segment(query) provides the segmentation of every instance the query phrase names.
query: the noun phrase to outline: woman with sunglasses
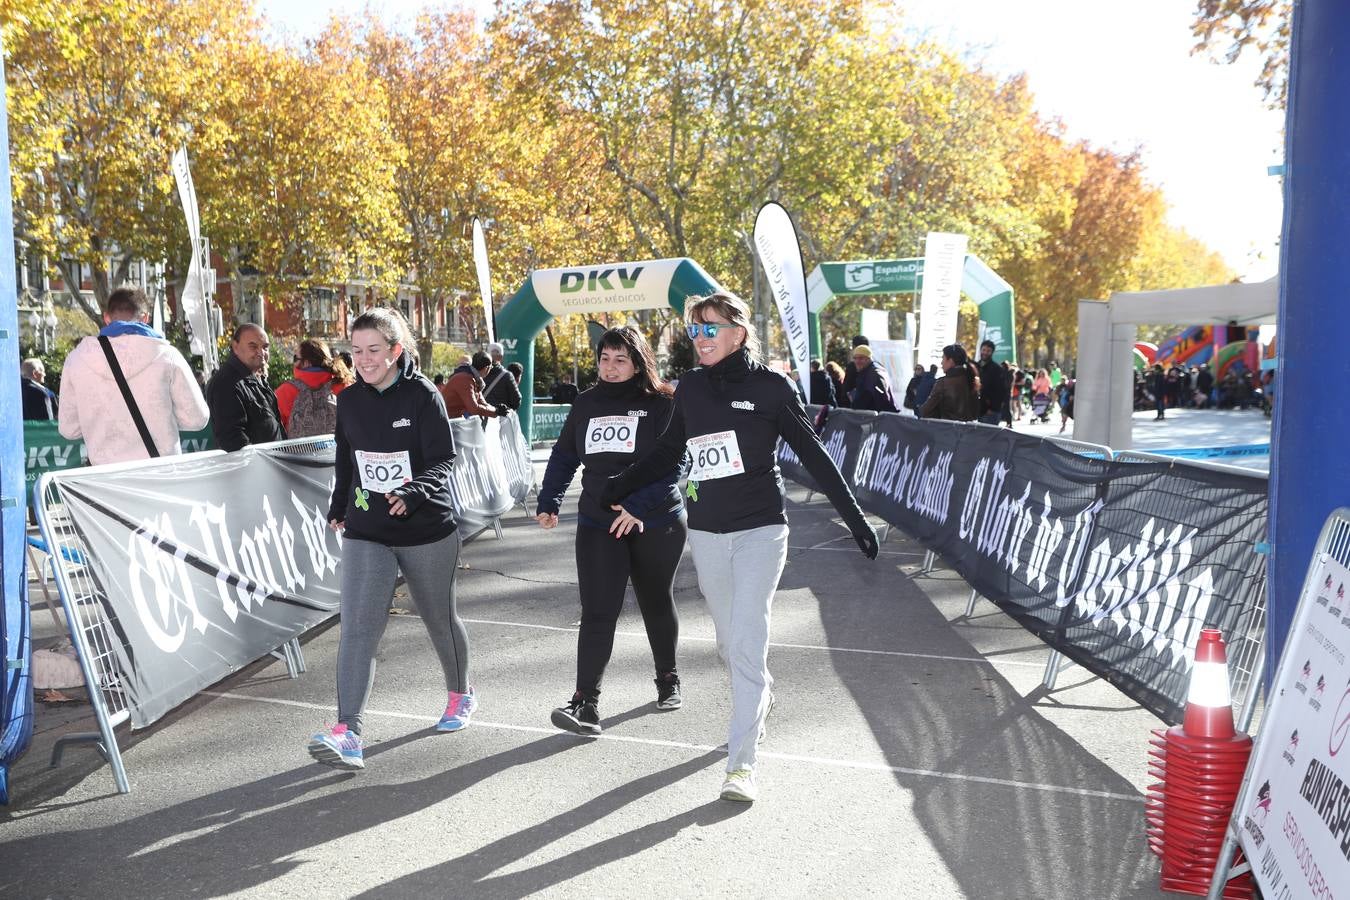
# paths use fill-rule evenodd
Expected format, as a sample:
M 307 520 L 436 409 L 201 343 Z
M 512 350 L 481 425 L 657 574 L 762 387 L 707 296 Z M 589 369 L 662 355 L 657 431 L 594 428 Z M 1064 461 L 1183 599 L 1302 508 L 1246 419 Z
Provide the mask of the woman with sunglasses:
M 659 381 L 650 349 L 636 328 L 627 327 L 606 331 L 597 345 L 598 384 L 576 396 L 549 459 L 537 505 L 537 520 L 545 530 L 556 527 L 562 500 L 578 467 L 584 466 L 575 542 L 582 615 L 578 637 L 576 687 L 568 704 L 553 711 L 551 721 L 558 727 L 584 735 L 601 734 L 598 706 L 602 676 L 609 660 L 626 587 L 631 579 L 655 663 L 658 710 L 673 710 L 681 706 L 680 682 L 676 668 L 678 619 L 673 597 L 673 582 L 687 534 L 678 487 L 678 462 L 629 497 L 626 511 L 616 512 L 600 501 L 599 493 L 610 476 L 626 468 L 635 457 L 652 447 L 669 422 L 673 406 L 672 389 Z
M 653 450 L 607 483 L 602 500 L 626 511 L 635 490 L 671 470 L 688 450 L 693 460 L 686 489 L 689 540 L 701 590 L 713 619 L 719 653 L 730 670 L 732 701 L 726 777 L 721 790 L 722 799 L 750 802 L 757 798 L 755 771 L 757 748 L 773 700 L 767 662 L 771 604 L 786 558 L 788 534 L 784 488 L 775 453 L 779 437 L 786 441 L 844 519 L 864 554 L 874 560 L 878 551 L 877 538 L 836 467 L 821 444 L 790 381 L 756 361 L 757 343 L 746 306 L 734 296 L 717 293 L 703 298 L 690 298 L 688 330 L 701 366 L 683 375 L 678 388 L 670 424 Z

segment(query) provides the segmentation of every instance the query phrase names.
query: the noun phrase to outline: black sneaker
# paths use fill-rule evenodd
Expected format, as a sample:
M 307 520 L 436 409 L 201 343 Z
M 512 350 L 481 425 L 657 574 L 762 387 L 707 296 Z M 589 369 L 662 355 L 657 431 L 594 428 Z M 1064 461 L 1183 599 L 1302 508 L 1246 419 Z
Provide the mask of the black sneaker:
M 669 672 L 655 679 L 658 695 L 656 706 L 657 710 L 667 711 L 680 708 L 682 704 L 680 689 L 680 681 L 676 672 Z
M 601 729 L 596 700 L 584 698 L 576 693 L 566 706 L 552 710 L 551 721 L 556 727 L 578 734 L 590 736 L 597 736 L 601 734 Z

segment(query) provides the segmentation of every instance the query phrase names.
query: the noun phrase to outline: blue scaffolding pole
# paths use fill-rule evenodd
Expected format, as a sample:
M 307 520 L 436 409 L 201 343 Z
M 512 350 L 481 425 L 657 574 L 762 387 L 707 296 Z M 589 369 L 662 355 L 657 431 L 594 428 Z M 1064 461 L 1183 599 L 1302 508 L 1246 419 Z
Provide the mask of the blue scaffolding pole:
M 7 111 L 3 59 L 0 55 L 0 527 L 0 580 L 4 589 L 0 606 L 0 751 L 0 805 L 9 803 L 8 777 L 10 764 L 26 749 L 31 738 L 33 719 L 33 696 L 30 671 L 31 639 L 27 598 L 24 547 L 26 504 L 22 418 L 19 384 L 20 363 Z
M 1350 505 L 1350 468 L 1344 465 L 1344 449 L 1350 439 L 1350 420 L 1343 405 L 1350 304 L 1346 304 L 1344 252 L 1350 235 L 1350 204 L 1347 200 L 1346 148 L 1350 145 L 1350 122 L 1345 115 L 1344 98 L 1350 90 L 1350 5 L 1324 2 L 1299 2 L 1295 8 L 1286 124 L 1285 205 L 1282 231 L 1278 328 L 1279 352 L 1270 475 L 1269 641 L 1266 671 L 1273 676 L 1292 621 L 1305 574 L 1323 522 L 1338 507 Z

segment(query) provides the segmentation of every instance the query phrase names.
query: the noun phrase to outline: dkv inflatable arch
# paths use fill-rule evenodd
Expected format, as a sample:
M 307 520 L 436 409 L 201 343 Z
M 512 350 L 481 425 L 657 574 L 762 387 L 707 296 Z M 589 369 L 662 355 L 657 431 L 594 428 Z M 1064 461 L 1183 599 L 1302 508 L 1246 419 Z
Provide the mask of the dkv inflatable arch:
M 535 337 L 556 317 L 574 313 L 590 314 L 670 307 L 682 315 L 686 297 L 706 295 L 722 289 L 697 263 L 687 257 L 536 270 L 496 314 L 497 340 L 504 345 L 504 363 L 517 362 L 523 367 L 520 420 L 527 439 L 532 441 L 533 373 Z

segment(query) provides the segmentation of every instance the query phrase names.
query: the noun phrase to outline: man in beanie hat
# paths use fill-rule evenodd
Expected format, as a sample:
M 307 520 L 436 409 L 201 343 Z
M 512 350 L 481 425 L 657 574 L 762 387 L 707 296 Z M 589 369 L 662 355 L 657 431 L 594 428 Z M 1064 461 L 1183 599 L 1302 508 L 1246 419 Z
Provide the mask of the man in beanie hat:
M 851 358 L 845 367 L 843 381 L 843 391 L 845 397 L 851 397 L 855 389 L 858 370 Z M 860 346 L 868 346 L 869 342 L 867 337 L 863 335 L 854 335 L 851 346 L 855 349 Z
M 850 398 L 854 409 L 882 412 L 898 412 L 892 394 L 888 374 L 881 366 L 873 361 L 871 348 L 866 343 L 854 347 L 852 363 L 856 370 L 855 386 Z

